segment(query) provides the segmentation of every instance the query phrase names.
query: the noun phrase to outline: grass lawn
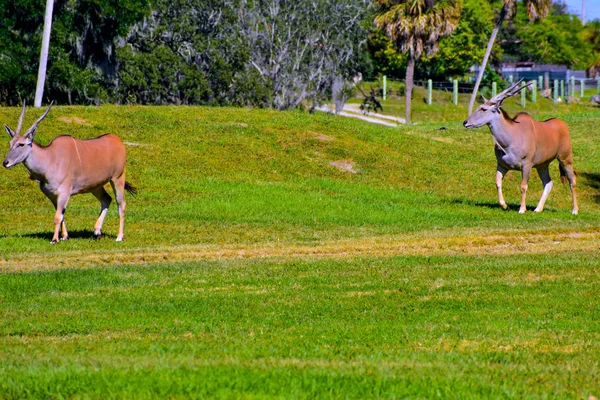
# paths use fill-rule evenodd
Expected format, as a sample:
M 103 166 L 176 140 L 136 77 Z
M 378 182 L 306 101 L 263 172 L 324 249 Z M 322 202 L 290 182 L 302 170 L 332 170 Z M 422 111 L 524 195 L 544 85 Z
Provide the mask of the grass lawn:
M 95 107 L 55 107 L 40 126 L 36 141 L 46 144 L 61 132 L 85 139 L 109 132 L 119 134 L 128 150 L 128 180 L 140 189 L 137 198 L 128 196 L 124 243 L 115 243 L 118 220 L 115 204 L 111 205 L 102 240 L 92 240 L 92 230 L 100 205 L 90 194 L 72 197 L 65 217 L 72 239 L 51 247 L 53 208 L 21 166 L 0 172 L 0 398 L 163 398 L 167 397 L 284 398 L 329 397 L 586 398 L 600 395 L 600 305 L 598 301 L 600 230 L 600 113 L 588 105 L 556 106 L 540 102 L 530 113 L 539 118 L 558 116 L 570 124 L 578 179 L 580 215 L 570 215 L 570 190 L 559 182 L 557 164 L 550 167 L 556 182 L 543 214 L 531 213 L 543 191 L 537 176 L 531 176 L 527 214 L 517 215 L 520 175 L 511 171 L 503 186 L 510 210 L 502 211 L 496 202 L 493 145 L 488 128 L 468 131 L 460 125 L 466 111 L 452 105 L 415 105 L 415 126 L 389 128 L 329 115 L 230 108 L 109 106 Z M 0 122 L 14 126 L 20 109 L 0 107 Z M 25 126 L 42 112 L 29 109 Z M 507 100 L 507 108 L 512 115 L 520 107 Z M 389 109 L 401 102 L 392 98 Z

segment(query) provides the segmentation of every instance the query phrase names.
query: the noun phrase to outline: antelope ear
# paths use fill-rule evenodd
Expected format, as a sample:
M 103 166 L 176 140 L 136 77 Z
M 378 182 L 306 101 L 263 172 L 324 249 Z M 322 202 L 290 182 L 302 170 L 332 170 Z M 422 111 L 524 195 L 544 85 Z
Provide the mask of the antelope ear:
M 5 128 L 7 133 L 8 133 L 11 138 L 14 138 L 16 134 L 9 126 L 5 124 Z
M 30 145 L 31 145 L 34 139 L 37 129 L 37 127 L 32 127 L 23 135 L 27 140 L 27 144 Z

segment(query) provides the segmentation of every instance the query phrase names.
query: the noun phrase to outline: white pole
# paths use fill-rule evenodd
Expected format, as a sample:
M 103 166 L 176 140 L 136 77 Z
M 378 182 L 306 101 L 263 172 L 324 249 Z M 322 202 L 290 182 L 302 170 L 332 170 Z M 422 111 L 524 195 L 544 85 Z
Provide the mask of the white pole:
M 586 7 L 585 0 L 582 0 L 582 8 L 581 17 L 582 23 L 584 26 L 586 22 L 585 19 Z
M 51 28 L 52 22 L 53 6 L 54 0 L 46 0 L 46 7 L 42 42 L 38 75 L 35 98 L 34 105 L 36 107 L 41 107 L 46 75 L 46 71 L 49 47 Z

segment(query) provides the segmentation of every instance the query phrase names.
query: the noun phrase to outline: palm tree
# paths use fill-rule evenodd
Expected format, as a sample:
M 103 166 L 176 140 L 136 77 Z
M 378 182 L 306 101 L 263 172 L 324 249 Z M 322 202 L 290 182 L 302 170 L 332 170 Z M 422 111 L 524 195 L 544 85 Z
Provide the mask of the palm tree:
M 499 30 L 504 20 L 511 17 L 515 14 L 518 0 L 503 0 L 503 5 L 497 18 L 489 40 L 473 91 L 469 103 L 468 114 L 472 113 L 473 107 L 479 88 L 485 69 L 491 53 L 492 48 Z M 527 13 L 530 20 L 538 19 L 546 17 L 552 5 L 552 0 L 524 0 Z
M 408 61 L 406 73 L 406 123 L 411 124 L 411 106 L 414 70 L 415 61 L 420 59 L 424 53 L 428 56 L 434 55 L 438 49 L 438 40 L 442 37 L 450 35 L 458 26 L 462 4 L 462 0 L 375 0 L 381 10 L 375 19 L 375 25 L 385 30 L 386 34 L 394 44 L 395 48 L 408 56 Z

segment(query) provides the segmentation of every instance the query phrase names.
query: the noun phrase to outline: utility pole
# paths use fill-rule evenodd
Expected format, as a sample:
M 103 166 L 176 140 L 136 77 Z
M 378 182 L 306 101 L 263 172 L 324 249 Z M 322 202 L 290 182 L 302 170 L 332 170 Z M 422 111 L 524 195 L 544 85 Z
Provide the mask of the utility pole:
M 585 20 L 585 15 L 586 7 L 585 9 L 586 4 L 586 0 L 582 0 L 582 4 L 581 19 L 583 25 L 585 25 L 586 21 Z
M 40 59 L 34 106 L 37 107 L 41 107 L 46 75 L 46 71 L 49 47 L 54 0 L 46 0 L 46 6 L 44 24 Z

